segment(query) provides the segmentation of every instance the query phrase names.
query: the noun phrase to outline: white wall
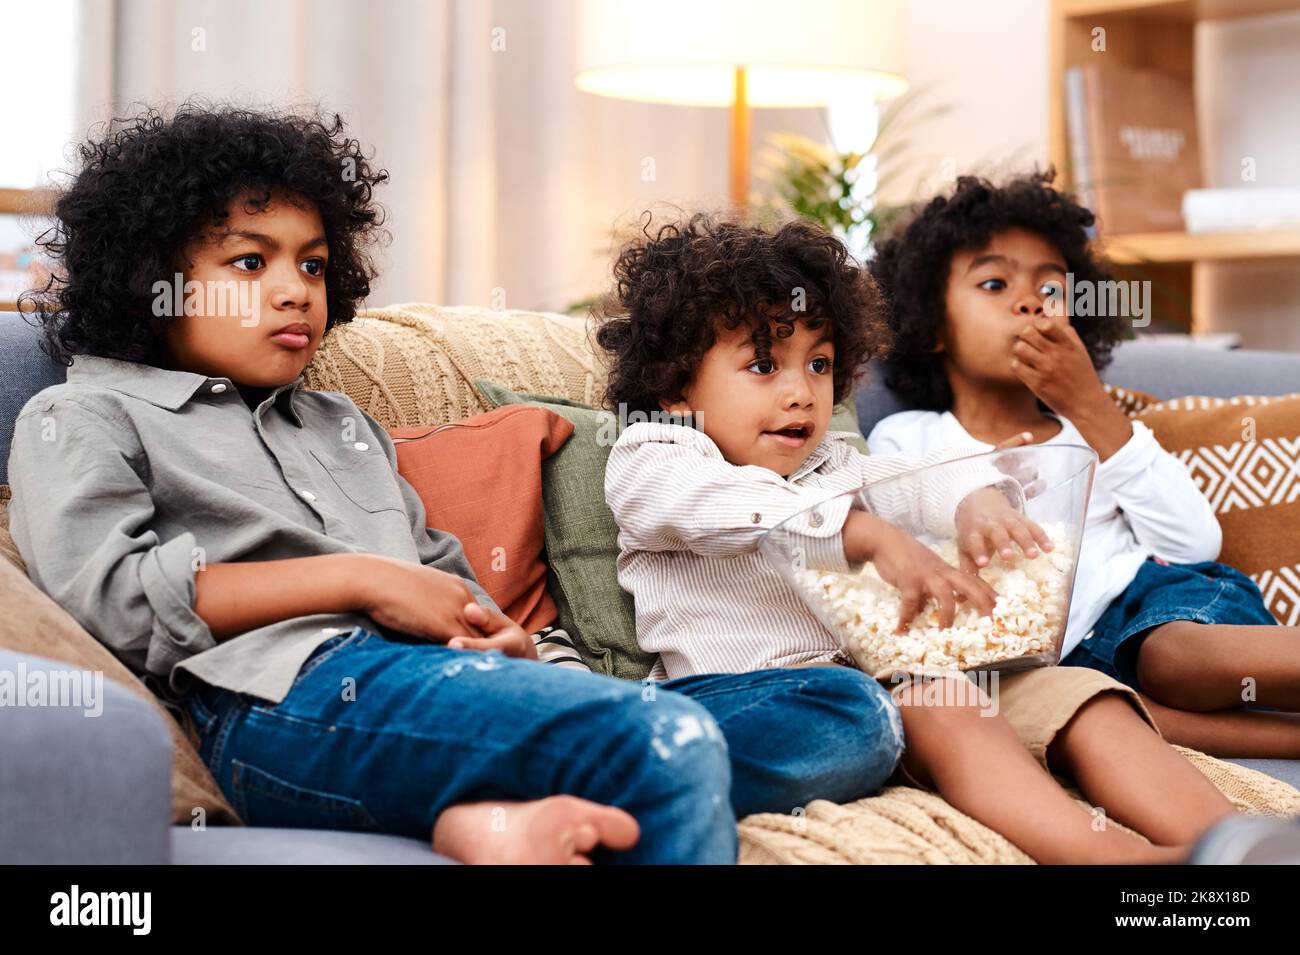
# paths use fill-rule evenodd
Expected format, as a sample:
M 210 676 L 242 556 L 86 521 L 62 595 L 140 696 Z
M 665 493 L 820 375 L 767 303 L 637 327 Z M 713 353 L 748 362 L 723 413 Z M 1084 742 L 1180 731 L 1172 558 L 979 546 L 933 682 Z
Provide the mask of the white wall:
M 729 166 L 729 113 L 726 109 L 662 105 L 611 99 L 578 91 L 573 83 L 575 11 L 571 0 L 497 0 L 497 22 L 520 39 L 516 53 L 502 59 L 494 82 L 510 95 L 508 120 L 497 114 L 498 251 L 510 307 L 556 309 L 605 291 L 610 283 L 614 229 L 635 221 L 637 214 L 648 207 L 717 208 L 727 201 Z M 757 155 L 768 131 L 789 130 L 811 137 L 823 136 L 826 128 L 819 110 L 754 110 L 752 135 Z
M 907 69 L 910 86 L 923 90 L 926 103 L 953 107 L 947 114 L 917 127 L 913 133 L 915 168 L 906 180 L 882 184 L 880 199 L 892 203 L 926 196 L 950 187 L 955 175 L 970 173 L 993 175 L 1047 165 L 1048 58 L 1048 0 L 986 0 L 977 3 L 958 0 L 908 0 L 907 37 Z

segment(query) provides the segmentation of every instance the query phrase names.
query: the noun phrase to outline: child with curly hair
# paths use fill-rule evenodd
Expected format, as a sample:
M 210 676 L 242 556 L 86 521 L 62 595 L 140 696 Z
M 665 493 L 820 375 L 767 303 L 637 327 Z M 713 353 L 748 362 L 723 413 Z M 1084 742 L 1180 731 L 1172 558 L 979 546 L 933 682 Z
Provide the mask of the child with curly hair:
M 1100 458 L 1091 495 L 1061 663 L 1101 671 L 1138 691 L 1164 736 L 1170 741 L 1221 756 L 1300 757 L 1300 628 L 1277 626 L 1253 580 L 1217 561 L 1222 535 L 1212 509 L 1181 462 L 1161 448 L 1149 428 L 1126 417 L 1106 393 L 1097 374 L 1124 333 L 1128 315 L 1079 313 L 1066 289 L 1101 293 L 1110 277 L 1087 243 L 1092 214 L 1053 187 L 1051 172 L 1017 178 L 998 186 L 974 177 L 961 177 L 951 195 L 935 197 L 879 248 L 870 270 L 889 301 L 888 320 L 896 340 L 884 380 L 911 409 L 878 422 L 868 438 L 872 452 L 925 453 L 955 445 L 988 447 L 1015 433 L 1027 432 L 1035 443 L 1089 445 Z M 1289 713 L 1245 709 L 1243 686 L 1256 686 L 1258 704 Z
M 416 491 L 397 474 L 394 444 L 384 429 L 345 395 L 304 389 L 304 371 L 329 330 L 352 320 L 375 272 L 368 252 L 383 223 L 371 190 L 385 180 L 337 118 L 187 105 L 168 118 L 153 110 L 116 122 L 80 149 L 81 169 L 56 206 L 57 224 L 43 242 L 60 267 L 50 285 L 32 297 L 52 354 L 68 365 L 67 382 L 33 395 L 16 421 L 10 460 L 12 533 L 33 579 L 175 710 L 235 810 L 251 825 L 356 829 L 431 838 L 434 850 L 469 862 L 735 862 L 735 811 L 782 811 L 823 794 L 800 760 L 834 746 L 863 722 L 848 706 L 817 704 L 825 739 L 758 775 L 751 750 L 774 735 L 767 710 L 730 718 L 735 739 L 721 737 L 711 708 L 740 712 L 756 694 L 779 703 L 778 714 L 807 712 L 810 704 L 774 673 L 718 678 L 697 689 L 702 702 L 668 691 L 647 702 L 638 684 L 536 663 L 532 638 L 502 614 L 476 580 L 456 537 L 430 527 Z M 833 700 L 835 680 L 815 682 Z
M 902 630 L 929 599 L 939 605 L 942 626 L 951 626 L 957 602 L 967 600 L 987 615 L 995 595 L 977 575 L 954 567 L 881 516 L 850 507 L 848 493 L 866 483 L 979 451 L 971 446 L 926 455 L 867 456 L 850 446 L 847 433 L 829 430 L 832 406 L 848 397 L 863 361 L 888 345 L 875 286 L 838 240 L 809 224 L 794 221 L 773 229 L 697 215 L 643 234 L 621 251 L 614 268 L 616 284 L 596 336 L 611 362 L 607 403 L 631 420 L 610 452 L 604 489 L 620 530 L 619 581 L 634 597 L 639 644 L 660 657 L 652 677 L 679 681 L 693 674 L 834 666 L 850 662 L 842 646 L 756 548 L 763 532 L 793 517 L 810 561 L 843 571 L 868 561 L 907 597 L 899 625 Z M 976 684 L 957 674 L 942 694 L 917 681 L 894 689 L 906 741 L 899 780 L 936 789 L 952 805 L 1001 833 L 1039 862 L 1168 862 L 1184 860 L 1193 841 L 1234 808 L 1202 774 L 1157 735 L 1132 690 L 1098 672 L 1068 668 L 1043 668 L 1000 676 L 997 714 Z M 1023 514 L 1019 485 L 992 469 L 967 462 L 901 505 L 959 542 L 972 567 L 1016 543 L 1030 558 L 1050 542 Z M 1097 823 L 1052 777 L 1048 770 L 1071 775 L 1088 797 L 1155 844 Z M 815 735 L 815 727 L 791 722 L 786 734 Z M 881 706 L 882 690 L 863 699 L 863 706 Z M 877 748 L 881 739 L 863 737 L 856 747 Z

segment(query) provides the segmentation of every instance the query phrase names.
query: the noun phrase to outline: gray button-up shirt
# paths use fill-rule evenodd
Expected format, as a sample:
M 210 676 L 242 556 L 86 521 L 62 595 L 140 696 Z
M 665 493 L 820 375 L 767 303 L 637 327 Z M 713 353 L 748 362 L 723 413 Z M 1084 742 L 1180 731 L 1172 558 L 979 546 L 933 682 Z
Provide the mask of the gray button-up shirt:
M 324 613 L 285 620 L 218 642 L 194 610 L 195 576 L 208 563 L 286 559 L 338 553 L 373 553 L 427 565 L 463 577 L 481 605 L 497 606 L 477 583 L 455 536 L 426 527 L 426 512 L 415 490 L 398 474 L 394 444 L 382 427 L 343 394 L 302 389 L 303 376 L 275 389 L 252 412 L 229 379 L 92 356 L 78 356 L 63 383 L 32 396 L 17 418 L 9 461 L 11 533 L 34 581 L 163 698 L 174 702 L 189 690 L 188 673 L 211 684 L 279 703 L 311 651 L 331 635 L 362 626 L 390 638 L 413 642 L 418 638 L 386 630 L 364 613 Z

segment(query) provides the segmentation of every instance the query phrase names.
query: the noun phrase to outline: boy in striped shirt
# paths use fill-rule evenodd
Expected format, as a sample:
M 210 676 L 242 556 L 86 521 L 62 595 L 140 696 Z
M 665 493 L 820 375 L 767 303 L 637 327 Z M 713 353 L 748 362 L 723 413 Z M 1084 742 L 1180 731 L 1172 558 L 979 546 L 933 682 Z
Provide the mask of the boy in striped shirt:
M 896 508 L 961 543 L 963 568 L 955 568 L 883 517 L 850 507 L 846 490 L 972 451 L 952 448 L 927 457 L 866 457 L 828 428 L 833 404 L 848 397 L 859 367 L 889 344 L 875 287 L 835 238 L 810 225 L 794 221 L 775 230 L 698 215 L 642 235 L 622 251 L 615 266 L 616 289 L 596 338 L 610 358 L 608 401 L 623 415 L 651 417 L 624 429 L 609 456 L 604 490 L 620 530 L 619 580 L 635 599 L 639 643 L 661 657 L 652 675 L 673 684 L 701 673 L 844 664 L 840 644 L 756 550 L 763 532 L 792 517 L 808 541 L 810 562 L 844 569 L 868 562 L 904 595 L 900 630 L 932 599 L 939 608 L 941 626 L 951 626 L 959 600 L 990 614 L 996 595 L 976 573 L 994 552 L 1031 557 L 1050 545 L 1042 530 L 1022 515 L 1020 486 L 993 469 L 951 468 L 942 485 L 926 484 L 916 500 L 896 501 Z M 1132 690 L 1096 671 L 1054 667 L 1001 675 L 997 715 L 975 685 L 956 673 L 940 707 L 914 683 L 894 689 L 907 741 L 899 781 L 935 789 L 954 806 L 1000 832 L 1039 862 L 1172 862 L 1185 860 L 1194 841 L 1233 806 L 1160 736 Z M 1050 773 L 1071 774 L 1089 799 L 1154 843 L 1102 826 L 1076 803 Z

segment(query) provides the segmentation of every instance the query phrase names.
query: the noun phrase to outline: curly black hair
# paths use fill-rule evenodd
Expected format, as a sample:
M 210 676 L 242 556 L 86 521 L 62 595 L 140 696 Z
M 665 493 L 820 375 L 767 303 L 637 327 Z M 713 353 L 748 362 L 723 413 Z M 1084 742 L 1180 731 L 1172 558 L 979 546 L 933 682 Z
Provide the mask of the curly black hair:
M 372 187 L 388 179 L 387 171 L 374 169 L 338 115 L 308 115 L 186 102 L 169 119 L 152 106 L 105 124 L 100 134 L 79 145 L 76 178 L 56 199 L 55 224 L 36 241 L 53 261 L 52 276 L 43 288 L 25 293 L 19 300 L 43 325 L 45 351 L 66 366 L 77 353 L 162 365 L 165 357 L 159 331 L 168 318 L 153 315 L 154 283 L 183 270 L 182 250 L 202 231 L 223 222 L 233 199 L 247 192 L 249 212 L 265 207 L 275 193 L 313 204 L 322 218 L 330 254 L 325 276 L 328 310 L 327 329 L 352 319 L 375 274 L 369 246 L 382 237 L 383 209 L 372 200 Z
M 974 175 L 960 177 L 952 194 L 933 198 L 881 243 L 869 268 L 889 304 L 885 317 L 896 337 L 889 361 L 884 366 L 885 383 L 911 408 L 942 411 L 950 409 L 953 398 L 940 355 L 933 351 L 946 318 L 945 298 L 952 257 L 956 252 L 985 247 L 995 235 L 1017 227 L 1038 234 L 1058 248 L 1075 283 L 1105 281 L 1111 277 L 1104 263 L 1092 253 L 1086 229 L 1094 223 L 1094 214 L 1051 186 L 1056 174 L 1051 169 L 1010 179 L 999 187 Z M 1121 316 L 1084 317 L 1071 314 L 1069 318 L 1098 370 L 1109 363 L 1112 350 L 1125 333 L 1125 323 Z
M 832 375 L 835 402 L 846 399 L 867 358 L 886 352 L 890 333 L 880 317 L 882 304 L 874 283 L 838 239 L 808 221 L 794 220 L 769 228 L 698 212 L 683 221 L 665 223 L 651 233 L 651 213 L 645 213 L 638 235 L 621 250 L 612 269 L 616 285 L 597 308 L 596 340 L 610 360 L 606 406 L 649 415 L 661 411 L 661 401 L 677 401 L 720 332 L 748 325 L 758 358 L 770 357 L 773 320 L 777 338 L 790 337 L 798 320 L 814 331 L 830 322 L 835 351 Z

